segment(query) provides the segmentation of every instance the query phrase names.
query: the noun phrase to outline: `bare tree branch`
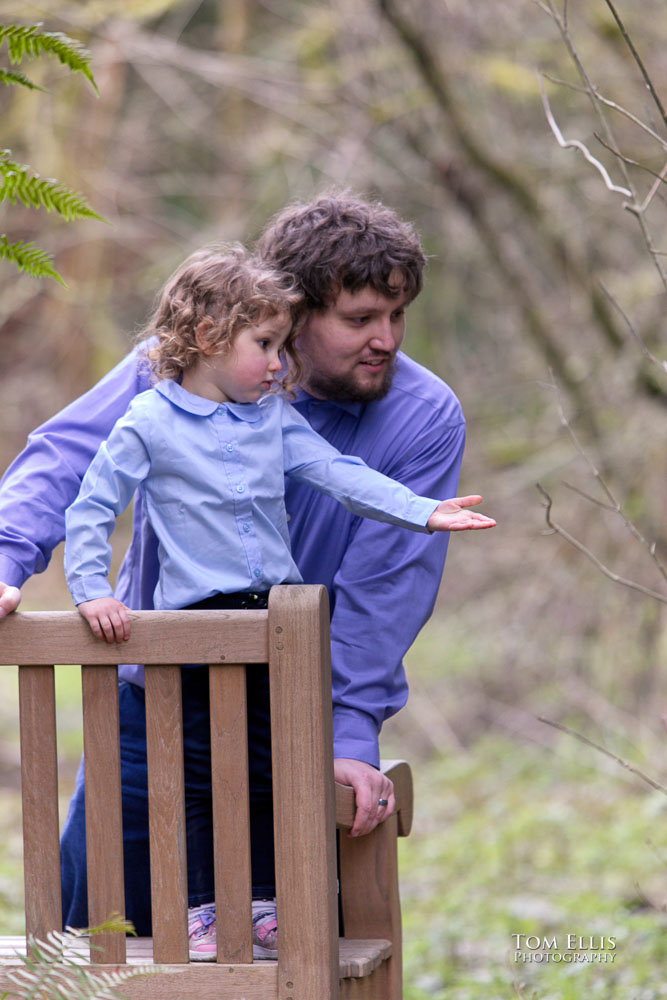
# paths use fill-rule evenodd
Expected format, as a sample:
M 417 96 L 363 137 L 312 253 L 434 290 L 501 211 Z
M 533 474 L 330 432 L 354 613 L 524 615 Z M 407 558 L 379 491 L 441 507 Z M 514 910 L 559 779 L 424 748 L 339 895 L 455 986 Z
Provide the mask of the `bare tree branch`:
M 559 524 L 552 519 L 551 512 L 553 502 L 551 497 L 539 482 L 536 486 L 545 501 L 545 517 L 548 527 L 589 559 L 601 573 L 613 582 L 637 591 L 662 603 L 667 604 L 667 594 L 663 594 L 636 582 L 620 576 L 607 567 L 591 550 Z
M 645 356 L 663 372 L 667 372 L 667 360 L 660 360 L 649 350 L 644 341 L 627 315 L 621 307 L 617 300 L 606 287 L 602 281 L 600 281 L 600 287 L 624 320 L 632 336 L 636 340 Z
M 611 489 L 579 440 L 566 415 L 558 385 L 553 381 L 549 387 L 555 392 L 560 422 L 568 433 L 572 442 L 578 453 L 588 466 L 592 474 L 607 498 L 609 505 L 608 509 L 616 514 L 633 536 L 648 552 L 663 580 L 667 581 L 667 571 L 657 556 L 655 543 L 649 543 L 637 527 L 624 513 L 621 504 L 614 495 Z M 620 577 L 616 582 L 621 582 Z
M 640 71 L 648 89 L 661 115 L 664 124 L 667 126 L 667 116 L 665 110 L 642 60 L 639 55 L 635 46 L 614 6 L 611 0 L 606 0 L 607 5 L 611 12 L 618 26 L 623 38 L 631 53 Z
M 446 72 L 426 38 L 417 31 L 410 19 L 402 14 L 395 0 L 377 0 L 380 13 L 391 26 L 411 56 L 416 68 L 440 109 L 444 114 L 460 147 L 472 164 L 509 195 L 532 227 L 538 226 L 554 258 L 562 263 L 569 276 L 575 280 L 587 296 L 599 327 L 612 347 L 618 350 L 622 345 L 622 341 L 607 303 L 595 284 L 591 282 L 587 266 L 570 242 L 554 228 L 551 217 L 520 172 L 499 160 L 477 138 L 457 106 Z
M 563 14 L 559 13 L 553 0 L 548 0 L 548 12 L 558 27 L 562 38 L 585 87 L 592 105 L 613 152 L 618 153 L 618 144 L 608 121 L 602 110 L 603 105 L 609 107 L 627 117 L 649 134 L 666 150 L 667 142 L 639 119 L 626 109 L 603 97 L 590 79 L 570 34 L 567 21 L 567 3 L 563 3 Z M 626 204 L 626 208 L 636 215 L 645 242 L 664 288 L 667 289 L 667 272 L 663 266 L 660 256 L 654 253 L 654 242 L 646 220 L 645 214 L 638 210 L 639 199 L 623 159 L 619 157 L 619 162 L 626 185 L 633 193 L 634 205 Z
M 625 195 L 632 198 L 632 191 L 627 188 L 615 185 L 612 181 L 604 165 L 592 155 L 586 146 L 578 140 L 565 140 L 554 118 L 543 83 L 542 76 L 538 72 L 538 77 L 546 119 L 559 145 L 563 148 L 575 148 L 580 150 L 584 156 L 600 173 L 608 190 Z
M 626 761 L 619 756 L 587 737 L 577 732 L 566 725 L 546 718 L 538 715 L 538 720 L 544 723 L 575 738 L 584 744 L 597 750 L 639 777 L 651 787 L 667 795 L 667 788 L 659 782 L 649 776 L 640 769 Z

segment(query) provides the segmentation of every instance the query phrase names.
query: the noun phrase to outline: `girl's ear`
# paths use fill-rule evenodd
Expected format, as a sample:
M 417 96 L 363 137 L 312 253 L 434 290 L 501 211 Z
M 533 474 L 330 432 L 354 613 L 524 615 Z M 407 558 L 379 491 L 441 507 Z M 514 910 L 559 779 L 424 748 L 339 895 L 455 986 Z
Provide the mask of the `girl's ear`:
M 209 319 L 204 319 L 196 326 L 194 333 L 194 337 L 197 348 L 205 355 L 211 355 L 214 351 L 214 346 L 211 342 L 208 336 L 209 335 L 213 325 Z

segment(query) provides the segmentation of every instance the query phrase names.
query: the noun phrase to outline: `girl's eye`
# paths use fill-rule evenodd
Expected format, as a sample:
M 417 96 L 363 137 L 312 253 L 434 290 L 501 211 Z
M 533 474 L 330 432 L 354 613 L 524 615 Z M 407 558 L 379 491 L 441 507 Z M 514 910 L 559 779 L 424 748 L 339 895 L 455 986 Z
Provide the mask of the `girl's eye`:
M 259 341 L 259 343 L 260 347 L 264 350 L 269 346 L 270 342 L 269 340 L 264 339 Z

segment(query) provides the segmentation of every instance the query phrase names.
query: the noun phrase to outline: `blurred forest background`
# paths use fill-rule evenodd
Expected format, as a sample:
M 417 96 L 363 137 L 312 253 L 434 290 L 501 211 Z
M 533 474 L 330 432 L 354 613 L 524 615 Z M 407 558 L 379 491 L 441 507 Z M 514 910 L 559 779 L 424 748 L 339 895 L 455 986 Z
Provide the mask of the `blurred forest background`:
M 405 350 L 453 385 L 469 423 L 461 491 L 480 491 L 499 525 L 492 533 L 453 538 L 436 614 L 409 656 L 411 702 L 386 728 L 385 755 L 407 756 L 416 768 L 417 830 L 403 848 L 407 998 L 594 997 L 650 1000 L 667 995 L 667 848 L 665 795 L 602 754 L 539 720 L 540 715 L 571 728 L 665 782 L 666 414 L 665 335 L 665 191 L 667 72 L 667 10 L 660 0 L 615 3 L 656 91 L 652 96 L 608 1 L 581 0 L 571 5 L 530 0 L 328 0 L 94 0 L 40 4 L 2 0 L 1 19 L 67 32 L 88 46 L 99 93 L 48 59 L 23 67 L 49 93 L 2 91 L 2 141 L 18 159 L 82 192 L 111 225 L 88 221 L 65 224 L 52 216 L 4 204 L 4 231 L 49 249 L 68 288 L 18 275 L 9 263 L 0 264 L 1 469 L 20 450 L 30 429 L 91 385 L 125 354 L 162 281 L 189 251 L 213 239 L 252 241 L 273 212 L 292 199 L 307 199 L 329 185 L 351 187 L 390 204 L 417 226 L 430 258 L 426 289 L 409 310 Z M 3 698 L 1 919 L 15 929 L 20 898 L 12 691 Z M 548 965 L 515 960 L 512 933 L 552 934 L 616 935 L 614 964 Z M 69 607 L 58 556 L 48 572 L 25 587 L 25 608 Z M 579 150 L 561 148 L 549 126 L 537 72 L 541 72 L 551 111 L 565 138 L 581 140 L 624 192 L 612 191 Z M 67 784 L 78 752 L 74 681 L 64 678 L 60 705 L 72 718 L 72 743 L 63 748 L 62 773 Z M 552 516 L 587 552 L 547 527 L 539 482 L 554 502 Z M 620 586 L 609 573 L 639 585 Z

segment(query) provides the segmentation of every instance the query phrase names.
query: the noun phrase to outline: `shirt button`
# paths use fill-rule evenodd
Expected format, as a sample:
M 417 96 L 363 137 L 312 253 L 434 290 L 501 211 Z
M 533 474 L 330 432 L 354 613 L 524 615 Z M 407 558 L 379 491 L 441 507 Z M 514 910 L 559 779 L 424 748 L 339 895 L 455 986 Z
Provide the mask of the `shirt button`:
M 225 410 L 223 406 L 218 406 L 217 411 L 218 414 L 220 415 L 224 414 Z
M 233 445 L 230 443 L 229 442 L 226 446 L 226 450 L 229 452 L 233 451 Z
M 244 523 L 243 526 L 243 531 L 247 533 L 248 532 L 251 530 L 250 527 L 250 525 L 246 523 Z
M 238 493 L 243 493 L 245 489 L 244 485 L 240 484 L 242 485 L 238 485 L 236 489 Z
M 255 569 L 254 571 L 254 575 L 257 579 L 261 574 L 261 572 L 259 569 Z

